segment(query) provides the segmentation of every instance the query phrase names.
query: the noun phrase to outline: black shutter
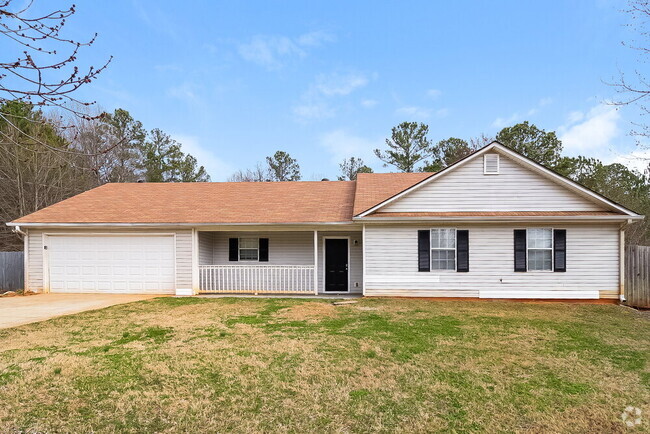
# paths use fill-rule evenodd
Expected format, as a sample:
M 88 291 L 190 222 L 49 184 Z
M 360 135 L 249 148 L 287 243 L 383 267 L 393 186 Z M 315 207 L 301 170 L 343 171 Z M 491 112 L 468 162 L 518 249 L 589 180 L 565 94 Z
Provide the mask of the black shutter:
M 526 250 L 526 230 L 514 230 L 514 272 L 527 272 L 526 259 L 527 254 Z
M 430 230 L 418 230 L 418 272 L 426 272 L 430 271 Z
M 562 229 L 556 229 L 553 234 L 554 240 L 554 272 L 566 272 L 566 230 Z
M 262 262 L 268 262 L 269 260 L 269 239 L 267 238 L 260 238 L 259 241 L 259 261 Z
M 229 261 L 238 261 L 238 251 L 239 247 L 238 238 L 229 238 Z
M 457 230 L 457 238 L 456 242 L 457 252 L 457 272 L 469 272 L 469 230 Z

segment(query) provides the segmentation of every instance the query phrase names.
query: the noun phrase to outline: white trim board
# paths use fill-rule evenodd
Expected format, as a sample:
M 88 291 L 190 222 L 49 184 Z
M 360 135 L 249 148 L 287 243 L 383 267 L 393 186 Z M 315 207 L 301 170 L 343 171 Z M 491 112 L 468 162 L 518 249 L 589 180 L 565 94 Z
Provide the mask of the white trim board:
M 479 298 L 519 299 L 600 299 L 599 291 L 595 290 L 479 290 Z
M 495 141 L 481 149 L 438 172 L 388 199 L 355 216 L 355 218 L 361 218 L 366 216 L 412 192 L 450 172 L 472 160 L 490 151 L 496 151 L 504 154 L 533 170 L 549 178 L 571 190 L 589 198 L 594 201 L 616 210 L 628 216 L 639 216 L 637 214 L 568 179 L 546 168 L 530 159 L 511 150 Z

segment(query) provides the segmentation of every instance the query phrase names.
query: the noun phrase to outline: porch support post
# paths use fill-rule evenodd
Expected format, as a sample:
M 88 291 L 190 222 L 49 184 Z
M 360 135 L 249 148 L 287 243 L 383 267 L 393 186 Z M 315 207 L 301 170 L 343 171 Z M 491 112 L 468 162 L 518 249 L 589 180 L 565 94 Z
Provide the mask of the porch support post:
M 366 227 L 363 223 L 362 230 L 362 285 L 362 295 L 365 296 L 366 294 Z
M 318 231 L 314 230 L 313 244 L 314 250 L 314 273 L 313 277 L 314 289 L 314 294 L 318 296 L 318 239 Z

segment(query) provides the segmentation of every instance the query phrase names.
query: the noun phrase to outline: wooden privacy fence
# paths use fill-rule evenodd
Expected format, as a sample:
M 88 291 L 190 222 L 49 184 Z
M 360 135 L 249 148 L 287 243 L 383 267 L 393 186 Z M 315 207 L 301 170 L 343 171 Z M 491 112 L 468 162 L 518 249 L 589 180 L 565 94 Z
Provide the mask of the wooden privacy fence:
M 24 256 L 23 252 L 0 252 L 0 293 L 11 291 L 22 290 L 24 287 Z
M 626 304 L 630 306 L 644 308 L 650 308 L 650 246 L 627 245 L 625 249 L 625 292 Z

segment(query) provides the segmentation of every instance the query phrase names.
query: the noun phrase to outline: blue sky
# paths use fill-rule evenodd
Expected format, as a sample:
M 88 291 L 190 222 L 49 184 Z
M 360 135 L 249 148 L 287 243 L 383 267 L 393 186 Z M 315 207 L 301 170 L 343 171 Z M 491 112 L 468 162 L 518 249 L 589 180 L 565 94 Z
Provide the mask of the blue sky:
M 99 32 L 98 43 L 80 54 L 81 63 L 98 64 L 111 54 L 115 60 L 102 76 L 80 93 L 80 97 L 97 101 L 105 109 L 126 108 L 149 129 L 159 127 L 177 139 L 206 166 L 214 181 L 223 180 L 236 169 L 249 167 L 281 148 L 299 160 L 305 181 L 336 176 L 339 161 L 348 156 L 361 157 L 377 171 L 388 171 L 372 156 L 372 148 L 381 147 L 392 126 L 406 120 L 426 121 L 434 141 L 453 136 L 467 139 L 482 134 L 493 136 L 500 128 L 526 119 L 547 130 L 555 130 L 564 140 L 566 153 L 597 156 L 607 161 L 620 160 L 637 148 L 628 133 L 639 113 L 631 109 L 617 110 L 602 103 L 615 94 L 604 82 L 616 77 L 619 69 L 630 71 L 639 66 L 638 55 L 620 44 L 631 37 L 631 29 L 625 26 L 628 17 L 620 11 L 624 1 L 380 1 L 196 1 L 77 1 L 78 14 L 68 21 L 67 35 L 77 37 Z

